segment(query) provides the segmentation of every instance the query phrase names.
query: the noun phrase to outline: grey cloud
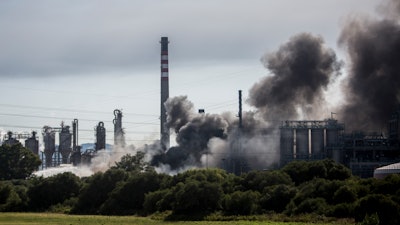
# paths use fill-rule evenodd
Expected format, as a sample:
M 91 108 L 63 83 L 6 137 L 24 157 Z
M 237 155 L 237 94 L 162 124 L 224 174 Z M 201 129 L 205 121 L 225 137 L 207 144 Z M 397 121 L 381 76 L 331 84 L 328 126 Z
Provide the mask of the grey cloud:
M 150 70 L 158 67 L 159 47 L 158 41 L 161 36 L 170 36 L 171 55 L 177 63 L 189 64 L 194 61 L 229 61 L 237 59 L 257 59 L 271 43 L 281 43 L 280 39 L 285 38 L 299 28 L 322 30 L 326 23 L 337 24 L 337 14 L 318 19 L 326 22 L 322 25 L 317 25 L 314 18 L 305 12 L 311 5 L 315 5 L 319 1 L 311 0 L 297 5 L 290 1 L 254 1 L 250 4 L 242 1 L 207 1 L 197 2 L 177 0 L 172 1 L 58 1 L 38 0 L 40 1 L 0 1 L 0 27 L 2 34 L 0 38 L 0 76 L 15 75 L 44 75 L 102 73 L 113 71 L 128 71 L 141 69 Z M 340 7 L 333 11 L 328 3 L 325 10 L 336 13 L 340 12 Z M 298 26 L 302 24 L 312 24 L 311 27 Z

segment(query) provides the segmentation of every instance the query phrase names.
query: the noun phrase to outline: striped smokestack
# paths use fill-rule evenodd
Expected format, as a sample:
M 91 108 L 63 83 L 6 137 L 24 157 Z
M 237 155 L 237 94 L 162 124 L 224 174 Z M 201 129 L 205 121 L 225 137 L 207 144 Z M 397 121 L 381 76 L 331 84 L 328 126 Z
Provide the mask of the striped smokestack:
M 161 137 L 161 145 L 163 149 L 163 150 L 167 150 L 169 148 L 170 142 L 169 128 L 166 126 L 166 122 L 167 116 L 165 106 L 164 104 L 169 97 L 169 83 L 168 79 L 169 75 L 168 64 L 168 43 L 169 45 L 168 37 L 162 37 L 160 42 L 161 44 L 161 119 L 160 127 Z

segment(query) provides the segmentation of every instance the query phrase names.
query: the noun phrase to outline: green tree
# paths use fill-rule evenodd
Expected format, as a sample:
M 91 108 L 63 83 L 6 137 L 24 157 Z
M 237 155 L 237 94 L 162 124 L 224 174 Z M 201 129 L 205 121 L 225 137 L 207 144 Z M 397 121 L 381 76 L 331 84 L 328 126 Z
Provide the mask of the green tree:
M 243 179 L 242 184 L 244 188 L 244 190 L 253 190 L 262 193 L 264 189 L 265 188 L 269 186 L 281 184 L 291 185 L 293 184 L 292 180 L 289 175 L 281 171 L 252 171 L 248 173 L 243 175 L 242 174 Z
M 357 200 L 357 194 L 355 189 L 348 185 L 343 185 L 345 186 L 341 186 L 334 194 L 333 197 L 333 201 L 336 203 L 351 203 Z
M 185 183 L 178 183 L 175 187 L 173 191 L 175 200 L 172 205 L 173 212 L 176 214 L 184 214 L 188 215 L 199 214 L 205 214 L 216 210 L 221 208 L 221 203 L 223 194 L 221 186 L 216 182 L 210 182 L 206 181 L 200 182 L 196 180 L 190 180 Z
M 12 145 L 5 144 L 0 147 L 0 180 L 23 179 L 31 175 L 34 171 L 38 169 L 38 167 L 41 163 L 39 157 L 33 153 L 28 149 L 24 147 L 20 143 Z
M 143 204 L 144 211 L 146 214 L 150 214 L 159 211 L 157 212 L 162 212 L 168 210 L 172 210 L 172 204 L 174 200 L 174 198 L 173 193 L 171 189 L 161 189 L 163 190 L 159 190 L 145 194 L 145 200 Z
M 23 208 L 24 204 L 23 203 L 23 199 L 20 197 L 18 192 L 13 184 L 7 181 L 7 182 L 2 181 L 1 183 L 0 181 L 0 212 L 15 211 L 19 211 Z
M 351 177 L 351 171 L 343 165 L 339 164 L 334 161 L 330 159 L 325 159 L 325 160 L 306 162 L 308 161 L 294 161 L 289 163 L 282 168 L 282 171 L 288 174 L 295 183 L 297 185 L 311 180 L 315 178 L 322 178 L 330 180 L 345 180 Z
M 260 207 L 259 206 L 259 200 L 261 196 L 260 192 L 254 191 L 249 190 L 244 192 L 238 191 L 237 191 L 229 195 L 226 195 L 223 202 L 224 202 L 224 210 L 226 214 L 235 215 L 248 215 L 257 213 Z
M 99 214 L 100 208 L 103 203 L 107 200 L 110 192 L 114 190 L 118 182 L 123 182 L 128 178 L 128 174 L 124 170 L 118 169 L 110 169 L 103 173 L 100 172 L 95 174 L 88 178 L 82 188 L 78 197 L 78 201 L 76 205 L 72 208 L 71 212 L 78 214 Z
M 355 208 L 355 219 L 357 223 L 363 221 L 366 216 L 376 214 L 378 215 L 379 221 L 382 224 L 399 224 L 400 220 L 400 206 L 388 197 L 384 195 L 380 194 L 372 194 L 364 197 L 359 200 Z
M 325 166 L 327 172 L 327 176 L 326 178 L 330 180 L 345 180 L 351 177 L 352 176 L 351 171 L 351 170 L 343 165 L 344 164 L 336 163 L 334 160 L 330 159 L 324 159 L 326 160 L 322 160 L 322 162 Z
M 278 184 L 280 185 L 275 185 L 265 188 L 263 195 L 260 200 L 262 208 L 266 210 L 271 210 L 279 213 L 285 210 L 286 206 L 296 194 L 297 193 L 297 189 L 296 188 L 289 185 L 283 184 Z
M 66 173 L 59 174 L 46 178 L 36 178 L 32 179 L 32 186 L 28 189 L 29 204 L 30 210 L 40 211 L 48 209 L 51 205 L 60 204 L 69 199 L 73 197 L 77 197 L 79 193 L 80 187 L 80 179 L 75 175 L 69 172 L 64 172 Z
M 145 153 L 140 151 L 139 151 L 134 155 L 127 154 L 123 156 L 122 156 L 120 161 L 115 163 L 115 166 L 111 168 L 119 169 L 122 169 L 129 172 L 145 172 L 154 171 L 154 169 L 149 163 L 145 161 Z
M 145 200 L 145 194 L 159 189 L 162 182 L 168 175 L 162 174 L 158 174 L 154 172 L 145 172 L 131 175 L 131 176 L 127 181 L 118 183 L 115 189 L 110 193 L 108 198 L 102 206 L 100 210 L 100 214 L 117 215 L 127 215 L 137 213 L 141 213 L 143 210 L 143 204 Z

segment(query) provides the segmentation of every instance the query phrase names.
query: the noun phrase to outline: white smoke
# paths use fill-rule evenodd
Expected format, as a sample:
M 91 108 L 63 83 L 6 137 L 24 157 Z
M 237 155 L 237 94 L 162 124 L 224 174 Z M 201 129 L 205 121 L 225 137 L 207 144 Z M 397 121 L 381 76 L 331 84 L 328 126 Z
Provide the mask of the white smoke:
M 75 167 L 70 164 L 62 164 L 58 167 L 48 168 L 48 169 L 37 171 L 32 174 L 39 177 L 50 177 L 59 174 L 67 172 L 70 172 L 74 174 L 79 177 L 87 177 L 92 175 L 94 173 L 93 172 L 90 167 L 84 166 Z
M 42 170 L 34 172 L 33 175 L 37 176 L 48 177 L 52 176 L 66 172 L 70 172 L 74 174 L 79 177 L 87 177 L 92 175 L 97 172 L 104 172 L 114 166 L 116 162 L 120 161 L 121 157 L 127 154 L 135 155 L 137 151 L 136 151 L 134 146 L 129 146 L 125 147 L 115 146 L 111 151 L 105 150 L 101 150 L 97 151 L 95 155 L 91 160 L 90 165 L 86 165 L 74 166 L 71 164 L 61 164 L 60 166 L 56 167 L 49 168 Z

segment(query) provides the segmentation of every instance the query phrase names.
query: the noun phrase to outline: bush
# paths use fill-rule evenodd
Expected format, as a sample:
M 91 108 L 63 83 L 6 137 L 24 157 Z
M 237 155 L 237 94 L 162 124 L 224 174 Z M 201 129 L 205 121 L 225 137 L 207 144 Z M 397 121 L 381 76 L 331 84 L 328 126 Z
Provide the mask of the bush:
M 184 183 L 178 183 L 173 190 L 173 193 L 175 201 L 172 205 L 173 213 L 176 214 L 195 214 L 199 213 L 206 214 L 212 212 L 221 208 L 221 203 L 223 194 L 221 186 L 217 183 L 205 182 L 207 181 L 201 182 L 194 180 Z
M 333 197 L 333 201 L 336 203 L 352 203 L 357 200 L 357 195 L 356 191 L 352 188 L 346 185 L 345 186 L 341 186 L 334 194 Z
M 66 173 L 58 174 L 54 176 L 46 178 L 36 178 L 32 179 L 32 186 L 28 189 L 29 204 L 30 210 L 39 211 L 48 209 L 50 206 L 63 203 L 66 200 L 72 197 L 76 197 L 79 193 L 80 187 L 80 178 L 70 172 Z
M 7 182 L 0 182 L 0 212 L 5 212 L 20 211 L 24 208 L 25 205 L 19 194 L 15 187 L 11 183 Z
M 343 203 L 333 206 L 332 210 L 329 214 L 329 216 L 332 216 L 338 218 L 353 218 L 354 216 L 354 203 Z
M 147 172 L 145 173 L 140 173 L 132 174 L 130 178 L 124 182 L 120 182 L 112 192 L 110 193 L 108 198 L 101 207 L 100 212 L 101 214 L 114 215 L 125 215 L 142 212 L 143 208 L 143 204 L 145 199 L 145 195 L 149 192 L 159 190 L 162 179 L 165 175 L 161 174 L 157 174 L 154 172 Z
M 291 185 L 293 184 L 292 180 L 289 175 L 280 171 L 252 171 L 248 173 L 243 175 L 242 174 L 243 179 L 242 181 L 242 185 L 244 188 L 244 190 L 250 190 L 257 191 L 261 193 L 266 187 L 280 184 Z
M 237 191 L 229 195 L 226 195 L 224 199 L 224 212 L 229 215 L 249 215 L 254 214 L 258 212 L 260 207 L 258 203 L 261 196 L 262 195 L 258 192 L 254 191 L 247 191 L 243 192 L 239 191 Z
M 172 210 L 171 203 L 174 201 L 172 191 L 169 189 L 165 189 L 163 190 L 159 190 L 152 192 L 148 193 L 145 195 L 145 199 L 143 204 L 144 212 L 147 214 L 149 214 L 157 212 L 161 212 L 169 210 Z
M 129 174 L 123 170 L 119 169 L 110 169 L 103 173 L 97 173 L 89 177 L 81 190 L 79 195 L 77 204 L 73 207 L 71 211 L 72 213 L 87 214 L 98 214 L 101 206 L 107 199 L 109 194 L 116 186 L 118 182 L 121 182 L 126 180 Z
M 363 221 L 366 216 L 369 215 L 377 214 L 381 223 L 384 224 L 399 224 L 400 220 L 399 221 L 400 215 L 400 209 L 399 205 L 386 196 L 379 194 L 372 194 L 366 196 L 359 200 L 355 208 L 355 219 L 357 223 Z
M 282 184 L 280 185 L 276 185 L 265 188 L 263 195 L 261 198 L 260 202 L 262 209 L 275 211 L 276 212 L 280 212 L 284 211 L 287 205 L 296 194 L 298 190 L 294 187 L 289 186 L 289 185 Z
M 294 214 L 298 215 L 299 214 L 314 213 L 320 215 L 324 215 L 329 209 L 329 208 L 325 200 L 326 199 L 320 198 L 309 198 L 311 199 L 307 199 L 301 202 L 294 211 Z

